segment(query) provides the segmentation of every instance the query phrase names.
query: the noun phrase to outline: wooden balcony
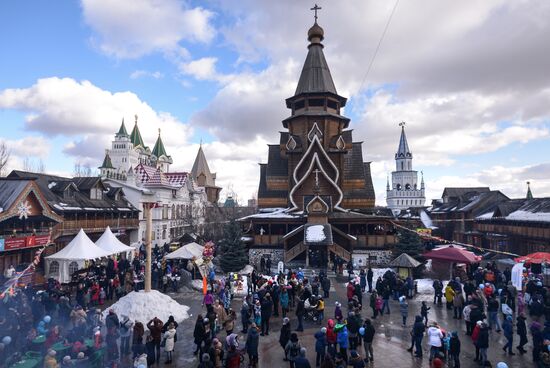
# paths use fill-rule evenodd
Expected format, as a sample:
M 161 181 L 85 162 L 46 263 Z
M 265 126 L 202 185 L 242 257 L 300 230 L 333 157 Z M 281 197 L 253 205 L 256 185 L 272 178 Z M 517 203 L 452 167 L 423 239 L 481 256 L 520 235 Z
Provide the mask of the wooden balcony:
M 283 245 L 283 235 L 269 235 L 266 234 L 262 235 L 255 235 L 254 238 L 254 244 L 259 245 Z
M 357 235 L 357 242 L 356 247 L 365 248 L 363 247 L 370 248 L 389 248 L 393 246 L 393 245 L 397 243 L 397 237 L 394 235 Z
M 65 235 L 75 234 L 82 228 L 86 232 L 103 232 L 108 225 L 113 231 L 123 229 L 137 229 L 139 226 L 139 219 L 136 218 L 116 219 L 94 219 L 72 220 L 66 220 L 54 227 L 53 231 L 54 237 Z

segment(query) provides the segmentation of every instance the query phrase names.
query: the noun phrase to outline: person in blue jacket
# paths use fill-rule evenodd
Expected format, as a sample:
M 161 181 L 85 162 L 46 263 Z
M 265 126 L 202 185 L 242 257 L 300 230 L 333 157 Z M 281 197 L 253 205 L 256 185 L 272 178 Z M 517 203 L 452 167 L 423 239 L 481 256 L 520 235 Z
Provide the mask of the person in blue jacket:
M 326 355 L 327 342 L 327 338 L 326 334 L 327 330 L 326 327 L 322 327 L 318 332 L 316 332 L 314 336 L 316 340 L 315 346 L 316 356 L 316 367 L 320 366 L 320 364 L 324 361 L 325 353 Z
M 348 334 L 348 331 L 346 326 L 342 326 L 344 327 L 337 333 L 337 345 L 338 343 L 340 353 L 346 364 L 347 366 L 348 358 L 347 350 L 349 346 Z
M 510 355 L 515 355 L 512 350 L 513 348 L 513 319 L 511 315 L 506 315 L 503 322 L 502 327 L 504 333 L 504 337 L 505 337 L 507 341 L 503 348 L 504 352 L 508 351 L 509 356 Z

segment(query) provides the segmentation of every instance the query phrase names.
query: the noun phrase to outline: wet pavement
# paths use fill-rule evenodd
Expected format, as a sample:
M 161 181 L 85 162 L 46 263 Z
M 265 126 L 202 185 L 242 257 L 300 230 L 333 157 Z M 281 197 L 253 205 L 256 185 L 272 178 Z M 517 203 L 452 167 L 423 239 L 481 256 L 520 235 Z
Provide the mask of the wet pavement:
M 464 321 L 453 319 L 452 311 L 433 305 L 433 296 L 420 294 L 409 300 L 409 316 L 406 327 L 403 327 L 397 301 L 391 301 L 390 313 L 372 321 L 377 333 L 373 345 L 375 362 L 369 363 L 368 367 L 392 368 L 401 367 L 429 367 L 428 356 L 430 351 L 425 337 L 423 341 L 424 358 L 416 358 L 406 350 L 410 345 L 410 333 L 415 315 L 419 313 L 421 301 L 425 300 L 430 308 L 429 321 L 435 320 L 447 331 L 458 331 L 462 346 L 461 359 L 461 368 L 480 367 L 474 360 L 475 350 L 469 337 L 465 335 Z M 164 365 L 164 355 L 158 366 L 194 368 L 198 366 L 198 359 L 194 355 L 193 330 L 197 314 L 206 311 L 201 305 L 202 297 L 199 292 L 187 290 L 176 294 L 168 294 L 181 303 L 189 306 L 191 317 L 178 326 L 178 336 L 173 365 Z M 259 360 L 259 367 L 279 368 L 288 367 L 288 363 L 283 361 L 284 353 L 278 341 L 282 318 L 273 317 L 271 321 L 270 335 L 260 337 Z M 531 342 L 525 346 L 529 353 L 523 355 L 509 356 L 502 351 L 505 340 L 501 333 L 491 332 L 488 357 L 494 368 L 499 361 L 505 361 L 509 367 L 534 367 L 531 358 Z M 308 348 L 307 356 L 313 367 L 315 363 L 315 341 L 313 335 L 322 326 L 305 321 L 303 332 L 297 332 L 302 346 Z M 325 322 L 334 315 L 334 301 L 341 301 L 345 306 L 345 278 L 332 279 L 331 297 L 326 301 Z M 231 305 L 237 311 L 238 319 L 235 330 L 240 331 L 240 308 L 242 301 L 236 298 Z M 292 310 L 289 315 L 293 329 L 297 327 L 297 321 Z M 363 308 L 362 318 L 371 317 L 371 310 Z M 514 334 L 514 351 L 517 344 L 519 337 Z M 369 295 L 365 293 L 363 300 L 368 304 Z M 244 343 L 246 336 L 242 335 L 239 340 Z M 364 352 L 360 346 L 359 350 L 363 357 Z M 225 331 L 219 334 L 225 339 Z

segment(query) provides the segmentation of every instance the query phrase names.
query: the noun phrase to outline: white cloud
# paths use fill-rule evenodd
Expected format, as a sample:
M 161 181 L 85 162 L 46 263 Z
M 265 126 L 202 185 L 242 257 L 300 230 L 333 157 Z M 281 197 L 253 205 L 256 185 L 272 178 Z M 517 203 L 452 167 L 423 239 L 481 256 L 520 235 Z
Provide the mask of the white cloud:
M 106 0 L 82 0 L 83 13 L 85 22 L 98 34 L 98 38 L 93 40 L 105 54 L 118 58 L 135 58 L 155 52 L 172 52 L 180 48 L 183 41 L 192 42 L 208 43 L 212 40 L 216 33 L 211 23 L 214 14 L 210 11 L 200 7 L 191 8 L 176 0 L 136 0 L 128 1 Z
M 130 74 L 130 78 L 133 79 L 137 79 L 145 77 L 147 77 L 155 79 L 160 79 L 164 77 L 164 74 L 159 71 L 155 71 L 153 72 L 145 70 L 136 70 Z
M 30 156 L 43 159 L 47 157 L 51 150 L 51 146 L 48 140 L 43 137 L 39 136 L 28 136 L 22 139 L 10 140 L 0 138 L 0 142 L 5 143 L 9 150 L 11 154 L 15 156 L 26 157 Z
M 180 68 L 181 72 L 185 74 L 193 77 L 198 80 L 222 81 L 223 77 L 216 70 L 216 64 L 218 59 L 214 57 L 206 57 L 200 59 L 194 60 L 189 62 L 181 63 Z
M 132 92 L 111 92 L 100 88 L 87 81 L 79 82 L 73 79 L 52 77 L 38 80 L 34 85 L 28 88 L 0 90 L 0 108 L 15 109 L 27 113 L 25 125 L 27 130 L 39 132 L 49 136 L 61 135 L 70 137 L 74 140 L 64 148 L 64 152 L 75 156 L 81 161 L 92 158 L 101 158 L 105 148 L 110 147 L 110 141 L 120 126 L 121 119 L 125 117 L 128 131 L 133 128 L 135 113 L 139 118 L 139 127 L 146 144 L 152 147 L 158 135 L 158 129 L 161 128 L 163 140 L 167 148 L 175 147 L 186 142 L 192 133 L 191 128 L 170 114 L 156 111 Z

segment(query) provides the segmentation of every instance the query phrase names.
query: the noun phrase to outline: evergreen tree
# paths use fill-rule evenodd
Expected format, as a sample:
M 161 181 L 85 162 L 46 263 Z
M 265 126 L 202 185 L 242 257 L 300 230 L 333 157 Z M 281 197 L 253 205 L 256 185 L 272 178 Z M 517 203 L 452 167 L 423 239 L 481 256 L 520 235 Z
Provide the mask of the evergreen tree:
M 223 239 L 219 242 L 218 257 L 219 264 L 224 272 L 235 272 L 239 271 L 247 265 L 249 260 L 247 248 L 241 239 L 242 235 L 240 224 L 233 219 L 224 225 L 223 232 Z
M 419 235 L 412 231 L 402 229 L 398 229 L 398 243 L 394 246 L 393 251 L 394 258 L 405 252 L 412 257 L 420 261 L 423 260 L 421 256 L 424 251 L 424 245 Z

